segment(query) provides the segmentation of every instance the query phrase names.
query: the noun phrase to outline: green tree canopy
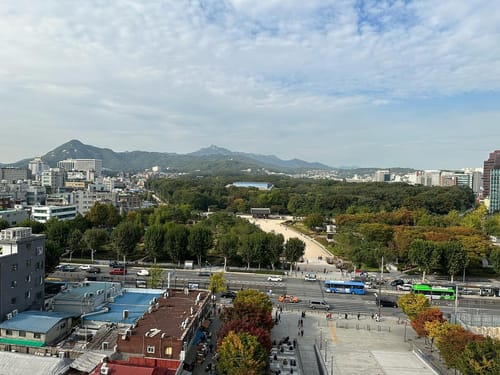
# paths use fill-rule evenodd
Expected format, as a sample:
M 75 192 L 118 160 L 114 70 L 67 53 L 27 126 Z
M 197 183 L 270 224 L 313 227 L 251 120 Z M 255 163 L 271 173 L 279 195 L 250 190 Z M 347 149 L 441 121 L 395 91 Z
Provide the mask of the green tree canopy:
M 144 248 L 149 257 L 153 259 L 154 263 L 156 263 L 156 259 L 160 256 L 164 248 L 164 244 L 165 232 L 164 227 L 158 224 L 155 224 L 148 227 L 147 228 L 144 235 Z
M 199 267 L 202 265 L 202 259 L 206 258 L 208 251 L 213 245 L 213 241 L 212 232 L 208 229 L 199 225 L 197 225 L 192 227 L 189 231 L 188 240 L 188 249 L 197 259 Z
M 290 272 L 292 269 L 293 263 L 297 262 L 304 255 L 305 251 L 305 246 L 306 246 L 304 242 L 298 238 L 292 237 L 287 240 L 285 244 L 284 250 L 284 254 L 287 261 L 290 262 Z
M 124 221 L 117 225 L 114 229 L 111 235 L 111 240 L 113 248 L 118 256 L 122 256 L 126 257 L 132 255 L 134 252 L 137 244 L 142 236 L 142 228 L 138 225 L 132 222 Z

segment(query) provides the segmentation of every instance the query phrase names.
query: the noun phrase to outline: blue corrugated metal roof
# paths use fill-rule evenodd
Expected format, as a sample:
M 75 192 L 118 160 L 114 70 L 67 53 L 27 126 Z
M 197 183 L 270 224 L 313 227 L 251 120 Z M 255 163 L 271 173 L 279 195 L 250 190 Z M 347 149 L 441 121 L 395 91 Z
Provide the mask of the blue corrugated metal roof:
M 45 334 L 56 324 L 63 319 L 65 319 L 76 315 L 72 313 L 61 312 L 26 311 L 19 313 L 11 319 L 0 323 L 0 329 L 22 330 L 25 331 Z
M 115 298 L 115 302 L 107 304 L 109 311 L 104 313 L 88 315 L 83 318 L 84 320 L 95 321 L 121 323 L 125 323 L 132 324 L 138 320 L 148 309 L 153 304 L 152 302 L 153 298 L 158 298 L 162 295 L 156 291 L 156 293 L 146 292 L 126 292 L 121 296 Z M 124 309 L 128 311 L 128 318 L 124 319 L 123 314 Z

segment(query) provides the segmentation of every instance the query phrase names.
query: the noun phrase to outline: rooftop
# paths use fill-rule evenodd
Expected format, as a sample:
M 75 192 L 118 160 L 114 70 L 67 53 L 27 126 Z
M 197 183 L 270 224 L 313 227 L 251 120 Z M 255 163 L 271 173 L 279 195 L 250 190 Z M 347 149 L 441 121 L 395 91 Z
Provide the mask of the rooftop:
M 123 295 L 115 297 L 114 302 L 108 303 L 108 311 L 83 317 L 84 320 L 128 324 L 134 324 L 151 306 L 155 304 L 155 299 L 161 296 L 162 292 L 161 290 L 143 290 L 140 292 L 135 289 L 132 291 L 127 290 Z M 127 314 L 123 312 L 127 310 Z
M 59 294 L 54 298 L 57 300 L 65 300 L 80 301 L 86 298 L 90 298 L 102 290 L 103 292 L 98 293 L 102 293 L 110 289 L 114 289 L 116 293 L 111 293 L 111 297 L 112 296 L 118 293 L 121 289 L 121 283 L 105 282 L 83 282 L 81 283 L 74 283 L 70 284 L 66 290 Z
M 20 313 L 19 313 L 11 319 L 0 323 L 0 328 L 3 329 L 19 330 L 31 332 L 42 333 L 42 334 L 47 332 L 61 320 L 74 316 L 74 313 L 44 311 L 25 311 Z
M 61 375 L 67 373 L 68 365 L 64 359 L 42 356 L 37 356 L 26 354 L 7 352 L 0 351 L 0 373 L 12 375 L 39 374 L 46 374 Z
M 197 291 L 191 292 L 187 295 L 181 292 L 173 292 L 170 297 L 165 298 L 163 297 L 158 299 L 157 304 L 150 314 L 146 314 L 138 321 L 136 326 L 132 331 L 132 335 L 144 336 L 148 332 L 155 335 L 164 333 L 166 337 L 171 337 L 175 339 L 180 339 L 185 331 L 182 327 L 182 323 L 198 312 L 199 307 L 195 305 L 196 300 L 203 301 L 209 294 L 205 291 Z

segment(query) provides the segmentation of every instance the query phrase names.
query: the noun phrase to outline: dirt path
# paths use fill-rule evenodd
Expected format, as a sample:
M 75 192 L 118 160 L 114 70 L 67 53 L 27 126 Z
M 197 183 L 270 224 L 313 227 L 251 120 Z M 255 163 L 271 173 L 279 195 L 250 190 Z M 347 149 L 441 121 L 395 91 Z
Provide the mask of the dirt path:
M 245 218 L 259 226 L 264 232 L 271 232 L 280 233 L 285 237 L 285 241 L 293 237 L 300 238 L 306 245 L 304 258 L 304 262 L 310 266 L 333 267 L 332 265 L 327 264 L 325 257 L 332 256 L 323 246 L 314 240 L 307 236 L 306 236 L 283 224 L 287 220 L 279 219 L 259 219 L 249 216 L 245 216 Z M 310 268 L 317 270 L 320 268 L 314 267 Z

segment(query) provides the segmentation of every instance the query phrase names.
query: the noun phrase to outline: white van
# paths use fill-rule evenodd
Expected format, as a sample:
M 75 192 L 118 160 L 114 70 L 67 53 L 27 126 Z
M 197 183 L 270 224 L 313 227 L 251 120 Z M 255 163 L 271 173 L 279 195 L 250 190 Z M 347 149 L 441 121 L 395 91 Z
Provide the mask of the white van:
M 312 309 L 322 309 L 329 310 L 330 308 L 330 306 L 326 301 L 322 300 L 311 300 L 309 304 L 309 307 Z

